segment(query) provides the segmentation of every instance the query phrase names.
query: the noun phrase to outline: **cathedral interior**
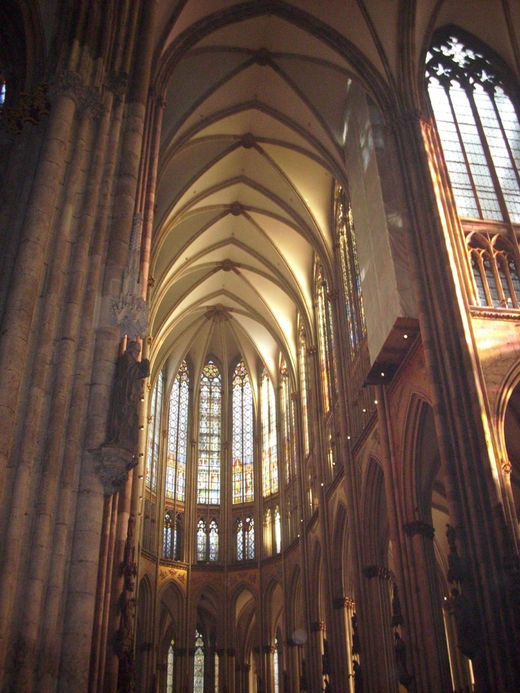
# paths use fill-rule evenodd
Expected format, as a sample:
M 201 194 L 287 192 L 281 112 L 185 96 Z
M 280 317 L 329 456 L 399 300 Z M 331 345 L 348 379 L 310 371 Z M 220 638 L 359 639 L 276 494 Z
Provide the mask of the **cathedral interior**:
M 0 8 L 0 689 L 4 693 L 319 693 L 518 693 L 520 685 L 520 5 L 516 0 L 3 0 Z

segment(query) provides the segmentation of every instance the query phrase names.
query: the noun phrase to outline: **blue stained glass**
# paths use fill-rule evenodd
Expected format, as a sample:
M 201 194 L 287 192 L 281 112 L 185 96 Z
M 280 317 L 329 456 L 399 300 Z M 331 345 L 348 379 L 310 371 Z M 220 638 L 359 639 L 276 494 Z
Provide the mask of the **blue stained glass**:
M 253 403 L 252 392 L 249 375 L 242 359 L 234 369 L 232 388 L 233 392 L 232 401 L 232 493 L 233 504 L 254 501 L 253 468 Z
M 199 454 L 197 492 L 197 502 L 203 504 L 218 504 L 220 500 L 220 463 L 221 441 L 221 376 L 217 367 L 210 359 L 202 371 L 200 388 L 199 425 Z
M 168 427 L 168 438 L 167 461 L 165 494 L 167 498 L 185 501 L 185 471 L 187 455 L 187 440 L 189 393 L 189 373 L 186 361 L 182 361 L 171 390 Z

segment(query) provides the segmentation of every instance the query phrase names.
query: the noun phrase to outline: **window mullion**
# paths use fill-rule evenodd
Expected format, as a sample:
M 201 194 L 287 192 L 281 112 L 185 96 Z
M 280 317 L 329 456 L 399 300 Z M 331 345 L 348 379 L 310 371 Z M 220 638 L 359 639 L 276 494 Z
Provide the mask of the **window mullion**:
M 459 143 L 466 167 L 467 173 L 472 187 L 475 203 L 479 212 L 479 216 L 482 220 L 484 217 L 471 167 L 467 153 L 465 143 L 460 128 L 456 112 L 453 105 L 449 89 L 449 83 L 445 88 L 453 120 L 459 141 Z
M 485 132 L 479 114 L 473 95 L 473 90 L 470 88 L 466 88 L 466 92 L 480 139 L 481 145 L 483 149 L 488 167 L 488 171 L 494 185 L 495 191 L 502 215 L 502 219 L 510 222 L 509 215 L 498 177 L 496 171 Z

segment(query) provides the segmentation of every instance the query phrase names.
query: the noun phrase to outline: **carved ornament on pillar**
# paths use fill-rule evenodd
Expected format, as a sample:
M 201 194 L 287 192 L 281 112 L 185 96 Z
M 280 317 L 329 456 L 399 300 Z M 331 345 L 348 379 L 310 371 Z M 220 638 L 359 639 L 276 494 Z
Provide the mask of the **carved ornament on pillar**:
M 65 70 L 58 73 L 54 78 L 50 86 L 49 93 L 53 99 L 57 97 L 65 95 L 74 100 L 81 114 L 84 114 L 93 119 L 98 119 L 105 113 L 106 109 L 104 104 L 102 92 L 99 89 L 86 85 L 78 73 L 69 70 Z
M 0 123 L 3 123 L 8 132 L 13 135 L 18 135 L 22 130 L 26 123 L 37 124 L 41 118 L 49 113 L 50 109 L 50 103 L 48 97 L 48 88 L 47 84 L 42 83 L 37 85 L 31 93 L 20 93 L 15 103 L 11 106 L 4 106 L 0 112 Z
M 325 630 L 325 622 L 321 620 L 317 621 L 316 621 L 311 624 L 311 630 L 314 632 L 324 632 Z
M 332 604 L 334 609 L 355 608 L 355 603 L 352 598 L 345 596 L 341 596 L 343 597 L 338 597 L 333 599 Z
M 433 526 L 425 522 L 419 520 L 415 520 L 410 522 L 403 525 L 403 530 L 410 538 L 418 534 L 426 538 L 433 540 L 435 531 Z
M 124 72 L 120 72 L 118 73 L 112 73 L 109 77 L 106 83 L 106 87 L 113 93 L 117 101 L 121 101 L 125 95 L 128 88 L 129 80 L 128 74 Z
M 143 221 L 142 215 L 136 213 L 134 217 L 127 266 L 124 273 L 121 295 L 117 299 L 113 298 L 111 304 L 111 313 L 115 324 L 119 327 L 121 336 L 128 335 L 135 337 L 144 335 L 148 326 L 148 308 L 146 302 L 141 295 L 139 279 L 140 246 Z
M 391 571 L 385 566 L 370 565 L 363 567 L 362 572 L 363 576 L 369 579 L 376 577 L 387 581 L 391 580 L 393 576 Z
M 129 469 L 130 470 L 137 465 L 137 456 L 129 451 L 116 446 L 104 445 L 98 449 L 90 451 L 97 457 L 99 463 L 96 469 L 103 486 L 104 495 L 109 496 L 121 490 L 127 481 Z
M 270 645 L 264 645 L 262 648 L 262 650 L 264 654 L 274 654 L 276 648 L 274 646 Z

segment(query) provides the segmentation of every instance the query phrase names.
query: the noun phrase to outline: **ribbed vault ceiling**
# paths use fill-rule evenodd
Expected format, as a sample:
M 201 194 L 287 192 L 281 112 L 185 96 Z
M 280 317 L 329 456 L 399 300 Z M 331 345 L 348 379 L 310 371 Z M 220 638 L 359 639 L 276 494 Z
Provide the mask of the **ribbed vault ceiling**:
M 154 282 L 151 298 L 152 359 L 158 367 L 171 355 L 179 361 L 187 352 L 199 363 L 209 351 L 226 362 L 242 353 L 252 367 L 258 355 L 274 375 L 280 349 L 293 373 L 296 357 L 296 317 L 299 312 L 308 326 L 311 319 L 313 263 L 316 255 L 328 270 L 332 253 L 331 206 L 334 178 L 345 179 L 343 146 L 348 122 L 350 90 L 359 83 L 384 100 L 385 85 L 398 84 L 402 68 L 396 61 L 399 33 L 413 41 L 415 29 L 405 32 L 414 22 L 422 30 L 444 3 L 421 2 L 416 13 L 400 14 L 399 8 L 408 3 L 351 1 L 247 2 L 189 0 L 185 2 L 160 2 L 156 52 L 156 90 L 165 96 L 162 130 L 151 272 Z M 421 47 L 416 48 L 416 60 L 420 59 Z

